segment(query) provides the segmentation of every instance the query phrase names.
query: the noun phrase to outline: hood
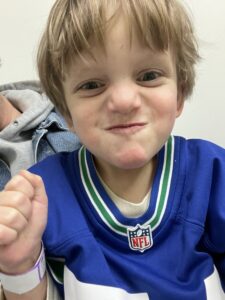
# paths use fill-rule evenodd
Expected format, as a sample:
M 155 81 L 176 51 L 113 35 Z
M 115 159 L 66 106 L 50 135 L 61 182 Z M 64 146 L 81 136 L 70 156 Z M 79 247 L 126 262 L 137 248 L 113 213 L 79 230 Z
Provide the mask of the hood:
M 28 81 L 24 82 L 19 82 L 0 86 L 0 93 L 6 97 L 15 107 L 19 109 L 23 113 L 11 124 L 10 124 L 0 132 L 0 137 L 9 140 L 13 140 L 20 135 L 21 131 L 22 132 L 28 131 L 38 126 L 49 114 L 53 108 L 53 105 L 47 97 L 42 91 L 40 87 L 39 82 L 35 81 Z

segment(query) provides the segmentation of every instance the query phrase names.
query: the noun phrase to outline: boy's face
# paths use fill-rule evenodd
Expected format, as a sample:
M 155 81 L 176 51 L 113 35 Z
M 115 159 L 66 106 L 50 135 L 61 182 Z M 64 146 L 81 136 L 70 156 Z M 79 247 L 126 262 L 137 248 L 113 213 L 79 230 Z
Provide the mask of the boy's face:
M 151 162 L 154 157 L 167 140 L 172 130 L 176 117 L 182 112 L 183 98 L 178 99 L 178 93 L 175 63 L 171 52 L 154 52 L 140 42 L 137 34 L 133 33 L 132 42 L 127 28 L 124 23 L 123 18 L 119 17 L 118 21 L 114 27 L 107 32 L 107 37 L 105 51 L 99 46 L 93 44 L 92 53 L 94 58 L 87 53 L 82 53 L 85 60 L 78 58 L 71 65 L 67 76 L 64 82 L 64 90 L 67 104 L 71 114 L 73 126 L 82 143 L 90 150 L 99 164 L 124 169 L 134 169 L 142 167 Z

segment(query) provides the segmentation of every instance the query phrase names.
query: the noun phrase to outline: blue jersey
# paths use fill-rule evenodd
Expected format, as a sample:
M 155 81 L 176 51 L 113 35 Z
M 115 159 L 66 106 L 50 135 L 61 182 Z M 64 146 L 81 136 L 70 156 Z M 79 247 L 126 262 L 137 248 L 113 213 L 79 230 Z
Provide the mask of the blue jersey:
M 49 201 L 48 223 L 43 237 L 48 263 L 49 270 L 63 297 L 68 300 L 76 299 L 83 300 L 181 300 L 225 300 L 225 150 L 209 142 L 200 140 L 186 140 L 180 137 L 171 137 L 157 155 L 157 168 L 151 191 L 149 208 L 142 216 L 134 218 L 125 217 L 118 209 L 105 191 L 97 174 L 91 153 L 84 147 L 74 152 L 57 154 L 34 166 L 31 171 L 43 177 Z

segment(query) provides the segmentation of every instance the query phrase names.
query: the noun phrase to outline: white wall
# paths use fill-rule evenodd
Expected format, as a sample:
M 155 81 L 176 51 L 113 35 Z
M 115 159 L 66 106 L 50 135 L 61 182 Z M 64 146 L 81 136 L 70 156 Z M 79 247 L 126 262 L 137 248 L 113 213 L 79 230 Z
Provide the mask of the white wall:
M 211 140 L 225 147 L 225 0 L 185 0 L 191 8 L 200 42 L 200 49 L 202 60 L 198 67 L 196 87 L 193 96 L 186 103 L 184 111 L 181 117 L 179 118 L 175 127 L 174 133 L 186 136 L 187 137 L 199 137 Z
M 0 56 L 2 65 L 0 69 L 0 83 L 4 83 L 29 79 L 37 79 L 35 61 L 36 50 L 39 39 L 47 18 L 50 8 L 54 2 L 54 0 L 0 0 Z
M 198 35 L 200 39 L 201 53 L 203 59 L 198 68 L 198 73 L 197 86 L 191 99 L 186 103 L 184 113 L 178 120 L 173 133 L 191 137 L 200 137 L 209 139 L 225 147 L 225 0 L 185 0 L 192 9 Z M 55 0 L 0 0 L 0 35 L 1 39 L 0 52 L 0 56 L 2 60 L 2 66 L 0 69 L 0 83 L 5 83 L 15 81 L 37 78 L 35 67 L 35 55 L 36 47 L 50 8 Z

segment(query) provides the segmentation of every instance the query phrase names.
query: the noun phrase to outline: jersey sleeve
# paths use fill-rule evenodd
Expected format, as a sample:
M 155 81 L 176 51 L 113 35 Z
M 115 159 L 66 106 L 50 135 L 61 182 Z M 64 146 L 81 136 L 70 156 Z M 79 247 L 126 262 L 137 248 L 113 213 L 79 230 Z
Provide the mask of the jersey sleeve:
M 205 233 L 203 239 L 203 243 L 207 250 L 213 258 L 215 265 L 218 271 L 223 289 L 225 294 L 225 154 L 219 159 L 215 159 L 213 163 L 213 173 L 211 187 L 210 198 L 207 216 L 205 226 Z

